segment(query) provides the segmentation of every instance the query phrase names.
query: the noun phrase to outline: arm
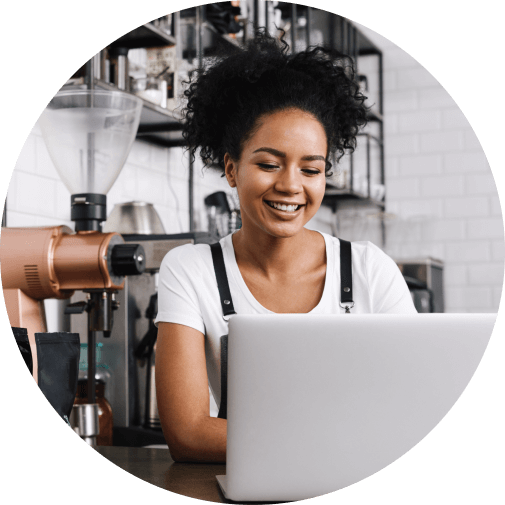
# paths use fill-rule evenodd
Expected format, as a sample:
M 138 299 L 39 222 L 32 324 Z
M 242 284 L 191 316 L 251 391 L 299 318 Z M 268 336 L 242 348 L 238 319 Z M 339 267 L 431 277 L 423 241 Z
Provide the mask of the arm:
M 209 412 L 209 397 L 204 342 L 204 334 L 190 327 L 177 324 L 159 322 L 156 354 L 156 365 L 155 374 L 158 409 L 164 435 L 174 461 L 226 462 L 226 420 L 210 417 Z

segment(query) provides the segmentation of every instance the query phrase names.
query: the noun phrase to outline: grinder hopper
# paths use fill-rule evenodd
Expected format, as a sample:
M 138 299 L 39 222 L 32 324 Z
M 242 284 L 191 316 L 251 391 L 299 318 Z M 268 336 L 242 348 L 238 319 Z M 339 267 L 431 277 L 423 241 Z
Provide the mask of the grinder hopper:
M 72 196 L 72 219 L 76 224 L 76 231 L 101 230 L 101 222 L 106 219 L 106 195 L 117 178 L 125 162 L 134 140 L 139 124 L 142 101 L 137 97 L 124 92 L 99 90 L 76 90 L 59 92 L 51 101 L 39 120 L 43 137 L 56 170 Z
M 61 178 L 71 193 L 93 193 L 106 194 L 120 173 L 135 138 L 139 123 L 142 101 L 136 96 L 121 92 L 97 90 L 60 91 L 48 104 L 39 121 L 44 139 L 51 157 Z

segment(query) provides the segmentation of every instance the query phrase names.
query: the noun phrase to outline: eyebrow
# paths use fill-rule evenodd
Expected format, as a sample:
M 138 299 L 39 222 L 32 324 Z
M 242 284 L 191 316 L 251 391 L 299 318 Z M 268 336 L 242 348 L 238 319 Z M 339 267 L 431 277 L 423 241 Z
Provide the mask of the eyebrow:
M 256 150 L 252 153 L 262 152 L 266 152 L 279 157 L 286 158 L 287 154 L 285 152 L 277 150 L 277 149 L 266 147 L 261 147 Z M 319 155 L 306 155 L 301 158 L 302 160 L 307 161 L 326 161 L 326 157 Z

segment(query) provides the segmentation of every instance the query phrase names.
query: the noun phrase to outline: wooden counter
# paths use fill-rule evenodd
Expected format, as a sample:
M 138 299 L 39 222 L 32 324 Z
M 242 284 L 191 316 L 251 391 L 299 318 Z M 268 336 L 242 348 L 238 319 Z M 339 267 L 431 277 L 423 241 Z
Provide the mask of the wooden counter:
M 197 499 L 220 503 L 234 503 L 225 499 L 218 486 L 216 475 L 224 475 L 226 471 L 226 464 L 178 463 L 173 461 L 167 449 L 136 448 L 130 447 L 114 447 L 98 446 L 94 449 L 110 461 L 131 474 L 147 482 L 172 492 Z

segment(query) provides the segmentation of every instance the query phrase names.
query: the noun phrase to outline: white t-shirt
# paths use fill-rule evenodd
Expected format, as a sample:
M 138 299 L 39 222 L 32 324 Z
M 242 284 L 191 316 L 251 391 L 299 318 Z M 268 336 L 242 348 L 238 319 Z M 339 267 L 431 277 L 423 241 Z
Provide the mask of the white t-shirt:
M 158 295 L 158 314 L 155 322 L 171 322 L 194 328 L 205 335 L 205 347 L 207 370 L 210 388 L 217 404 L 220 405 L 220 336 L 228 334 L 228 325 L 223 316 L 210 247 L 205 244 L 192 245 L 188 244 L 173 249 L 167 253 L 160 268 Z M 392 259 L 371 242 L 352 242 L 352 266 L 354 307 L 350 313 L 390 313 L 405 314 L 416 313 L 410 293 L 401 273 Z M 255 299 L 244 282 L 237 264 L 232 242 L 232 234 L 220 239 L 233 304 L 237 314 L 273 314 Z M 327 264 L 325 284 L 320 303 L 309 313 L 314 314 L 344 314 L 345 310 L 340 307 L 340 243 L 338 239 L 322 232 L 325 241 Z

